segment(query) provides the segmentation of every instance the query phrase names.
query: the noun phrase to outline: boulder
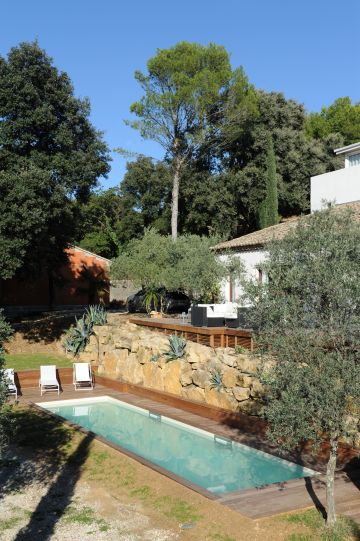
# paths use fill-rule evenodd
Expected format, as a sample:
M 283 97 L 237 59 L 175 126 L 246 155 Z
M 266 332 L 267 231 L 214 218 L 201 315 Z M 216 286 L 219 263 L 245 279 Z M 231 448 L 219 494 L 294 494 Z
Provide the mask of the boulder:
M 131 352 L 132 339 L 133 338 L 129 335 L 117 333 L 113 336 L 114 345 L 115 349 L 127 349 Z
M 204 389 L 198 387 L 193 385 L 190 385 L 184 388 L 183 388 L 181 392 L 181 396 L 189 400 L 200 402 L 205 402 L 205 393 Z
M 182 365 L 180 376 L 180 381 L 182 386 L 186 386 L 191 384 L 192 382 L 192 373 L 193 371 L 190 364 L 183 362 Z
M 239 373 L 237 369 L 229 367 L 227 367 L 227 366 L 223 368 L 222 375 L 222 381 L 224 386 L 230 388 L 235 387 L 238 383 L 238 379 Z
M 208 384 L 209 386 L 211 374 L 208 370 L 200 369 L 197 370 L 194 370 L 192 374 L 192 380 L 195 385 L 199 387 L 204 389 Z
M 144 365 L 143 364 L 144 386 L 146 387 L 158 390 L 164 390 L 163 371 L 156 363 L 148 363 Z
M 133 354 L 134 356 L 130 355 L 124 364 L 122 362 L 120 367 L 119 365 L 119 374 L 122 380 L 126 382 L 135 384 L 142 385 L 144 381 L 144 377 L 143 366 L 137 360 L 135 354 Z
M 128 350 L 115 350 L 111 351 L 105 353 L 102 361 L 102 365 L 106 374 L 115 374 L 118 370 L 118 365 L 127 360 L 128 356 Z
M 252 376 L 244 374 L 239 374 L 238 379 L 238 385 L 241 387 L 250 387 L 255 380 Z
M 250 396 L 250 390 L 251 389 L 237 386 L 232 389 L 233 393 L 234 396 L 237 401 L 241 402 L 245 400 L 248 400 Z
M 213 350 L 209 347 L 195 342 L 187 341 L 187 351 L 189 357 L 189 362 L 194 362 L 205 363 L 210 360 L 213 355 Z M 190 359 L 195 359 L 191 361 Z
M 227 352 L 219 348 L 219 351 L 216 351 L 217 358 L 221 361 L 220 362 L 230 367 L 235 367 L 237 364 L 237 357 L 233 354 Z
M 142 346 L 139 346 L 138 351 L 133 355 L 136 355 L 138 361 L 142 364 L 144 364 L 150 361 L 153 354 L 151 350 L 146 348 Z
M 182 366 L 182 361 L 175 360 L 167 363 L 162 370 L 163 383 L 165 391 L 179 396 L 181 394 L 182 386 L 180 381 L 180 377 Z
M 216 406 L 220 408 L 225 409 L 232 411 L 238 411 L 238 403 L 234 397 L 229 394 L 206 387 L 205 390 L 205 400 L 208 404 Z
M 238 355 L 237 358 L 237 366 L 241 372 L 252 374 L 256 374 L 257 371 L 260 366 L 260 359 L 247 355 Z

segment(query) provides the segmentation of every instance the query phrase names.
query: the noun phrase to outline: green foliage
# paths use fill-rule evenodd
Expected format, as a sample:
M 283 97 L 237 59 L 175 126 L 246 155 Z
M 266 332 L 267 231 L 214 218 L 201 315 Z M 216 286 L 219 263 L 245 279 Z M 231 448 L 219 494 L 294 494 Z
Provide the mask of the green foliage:
M 312 138 L 319 139 L 324 139 L 331 134 L 337 133 L 343 137 L 343 144 L 346 145 L 360 141 L 360 102 L 352 104 L 350 96 L 336 99 L 329 107 L 323 107 L 320 113 L 311 113 L 308 118 L 307 123 L 307 132 Z
M 323 516 L 316 509 L 312 509 L 303 512 L 288 514 L 285 519 L 289 523 L 302 525 L 307 527 L 309 531 L 309 534 L 294 534 L 288 538 L 288 541 L 318 541 L 346 541 L 350 539 L 358 539 L 360 532 L 359 526 L 352 520 L 346 517 L 340 517 L 335 527 L 330 529 L 325 524 Z
M 12 430 L 12 426 L 9 408 L 5 405 L 7 398 L 7 386 L 6 384 L 3 370 L 5 366 L 4 349 L 4 342 L 10 338 L 13 332 L 13 329 L 5 319 L 2 308 L 0 310 L 0 457 L 2 452 L 2 451 L 8 441 L 8 437 Z
M 90 325 L 93 327 L 95 325 L 105 325 L 107 322 L 107 313 L 105 309 L 102 305 L 91 305 L 86 309 L 85 316 L 85 321 Z
M 243 354 L 248 352 L 248 351 L 245 347 L 240 345 L 236 345 L 235 348 L 235 353 L 238 354 Z
M 359 340 L 360 318 L 360 227 L 349 212 L 334 208 L 308 215 L 287 237 L 268 246 L 269 257 L 263 268 L 270 279 L 261 285 L 255 283 L 249 284 L 248 295 L 253 305 L 252 315 L 254 326 L 259 330 L 255 340 L 259 351 L 263 353 L 264 359 L 270 354 L 276 358 L 276 364 L 265 369 L 265 379 L 270 389 L 266 409 L 266 415 L 271 427 L 270 435 L 273 440 L 290 449 L 303 440 L 310 440 L 319 445 L 327 434 L 330 441 L 331 451 L 328 467 L 328 479 L 332 478 L 336 461 L 337 444 L 340 438 L 355 436 L 358 432 L 358 413 L 360 406 L 360 360 Z M 328 501 L 333 500 L 330 493 Z
M 134 239 L 123 253 L 111 263 L 111 279 L 131 279 L 134 284 L 147 290 L 154 290 L 162 287 L 168 290 L 182 290 L 194 298 L 199 298 L 216 289 L 222 278 L 228 274 L 227 264 L 221 262 L 210 248 L 216 244 L 217 239 L 189 235 L 179 236 L 176 243 L 168 236 L 163 236 L 152 230 L 147 230 L 142 239 Z
M 35 42 L 22 44 L 11 49 L 6 60 L 0 57 L 0 219 L 0 278 L 10 278 L 18 271 L 29 273 L 45 268 L 52 270 L 64 261 L 64 248 L 75 238 L 78 216 L 76 201 L 84 201 L 100 175 L 108 173 L 108 150 L 100 135 L 89 121 L 90 109 L 88 101 L 75 98 L 72 86 L 68 76 L 54 67 L 51 59 Z
M 276 169 L 276 163 L 273 143 L 271 137 L 269 137 L 266 160 L 266 192 L 265 197 L 259 209 L 259 223 L 260 229 L 277 224 L 279 220 L 278 205 L 278 201 L 277 182 L 278 184 Z
M 157 311 L 159 304 L 162 312 L 163 299 L 164 295 L 158 288 L 151 287 L 146 288 L 144 303 L 145 301 L 145 308 L 147 312 L 148 313 L 149 313 L 153 310 Z
M 76 323 L 75 326 L 70 328 L 66 334 L 63 343 L 64 350 L 75 357 L 85 349 L 93 332 L 94 325 L 105 325 L 107 322 L 107 313 L 102 305 L 90 305 L 80 319 L 75 318 Z
M 126 211 L 124 202 L 118 188 L 111 188 L 107 190 L 100 190 L 91 194 L 88 202 L 80 207 L 81 217 L 81 223 L 77 235 L 80 240 L 78 243 L 81 247 L 104 257 L 109 258 L 116 257 L 119 252 L 119 246 L 124 240 L 122 232 Z M 132 231 L 132 235 L 135 236 L 135 231 Z
M 220 391 L 224 388 L 223 381 L 223 377 L 221 371 L 215 369 L 211 371 L 210 382 L 210 388 L 213 389 L 217 389 L 215 390 Z
M 158 49 L 156 56 L 150 59 L 147 64 L 148 73 L 144 74 L 139 71 L 135 72 L 135 78 L 142 87 L 143 95 L 139 101 L 132 104 L 131 110 L 139 119 L 128 124 L 139 131 L 144 138 L 156 140 L 164 149 L 166 156 L 172 163 L 172 236 L 177 237 L 178 204 L 180 177 L 192 158 L 201 154 L 203 145 L 209 145 L 220 128 L 228 138 L 231 128 L 236 126 L 236 131 L 240 132 L 242 125 L 242 118 L 239 113 L 240 105 L 242 114 L 246 109 L 254 110 L 255 94 L 242 70 L 232 71 L 229 56 L 225 48 L 214 44 L 205 46 L 195 43 L 181 42 L 169 49 Z M 226 129 L 222 126 L 220 110 L 227 111 Z
M 93 328 L 92 323 L 88 321 L 85 316 L 79 319 L 75 318 L 76 322 L 75 326 L 70 328 L 65 337 L 63 343 L 64 350 L 75 357 L 84 350 L 89 341 L 90 337 L 93 333 Z
M 186 353 L 186 349 L 187 343 L 185 339 L 181 336 L 173 335 L 169 335 L 169 350 L 164 355 L 168 361 L 173 360 L 179 359 L 184 357 Z

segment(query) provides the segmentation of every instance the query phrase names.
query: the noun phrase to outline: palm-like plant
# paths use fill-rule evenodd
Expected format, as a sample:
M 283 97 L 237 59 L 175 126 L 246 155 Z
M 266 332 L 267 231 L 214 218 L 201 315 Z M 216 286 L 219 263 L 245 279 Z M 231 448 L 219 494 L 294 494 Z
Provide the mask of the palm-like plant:
M 103 302 L 103 299 L 108 292 L 109 294 L 109 282 L 105 275 L 104 270 L 97 267 L 93 270 L 85 264 L 83 264 L 80 274 L 81 280 L 87 283 L 87 287 L 78 287 L 76 291 L 80 294 L 88 294 L 88 304 L 92 305 L 96 303 L 97 299 L 101 302 Z

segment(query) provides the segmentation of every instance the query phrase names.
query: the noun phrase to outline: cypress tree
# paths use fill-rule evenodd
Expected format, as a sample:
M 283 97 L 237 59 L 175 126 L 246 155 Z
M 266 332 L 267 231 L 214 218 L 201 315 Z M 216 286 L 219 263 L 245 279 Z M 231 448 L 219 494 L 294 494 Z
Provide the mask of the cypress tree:
M 272 139 L 269 135 L 267 146 L 266 167 L 266 192 L 265 197 L 259 209 L 259 223 L 260 229 L 277 224 L 279 220 L 278 207 L 277 173 L 276 172 L 276 161 Z

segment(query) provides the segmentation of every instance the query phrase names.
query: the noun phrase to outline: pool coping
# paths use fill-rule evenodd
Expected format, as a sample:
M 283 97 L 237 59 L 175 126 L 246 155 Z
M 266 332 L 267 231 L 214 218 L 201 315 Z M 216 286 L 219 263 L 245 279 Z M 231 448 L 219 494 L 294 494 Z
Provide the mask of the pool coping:
M 210 500 L 223 504 L 239 496 L 252 496 L 271 491 L 283 491 L 285 487 L 288 488 L 304 485 L 304 478 L 317 479 L 323 478 L 323 473 L 315 471 L 303 465 L 303 469 L 313 473 L 313 475 L 304 476 L 284 481 L 280 481 L 246 489 L 241 489 L 223 494 L 216 494 L 160 466 L 129 450 L 78 424 L 68 420 L 58 414 L 54 413 L 42 406 L 43 404 L 56 405 L 60 402 L 64 405 L 68 402 L 74 403 L 75 402 L 80 403 L 87 400 L 95 402 L 99 401 L 103 398 L 108 398 L 115 401 L 123 402 L 128 406 L 147 411 L 151 411 L 139 406 L 135 406 L 123 400 L 105 394 L 99 397 L 87 397 L 87 398 L 55 400 L 50 402 L 29 402 L 30 406 L 42 412 L 55 418 L 64 424 L 86 435 L 91 435 L 94 439 L 111 448 L 129 457 L 147 467 L 205 497 Z M 259 453 L 268 455 L 275 459 L 297 465 L 301 465 L 294 462 L 237 441 L 229 435 L 228 439 L 241 446 L 249 447 Z M 170 419 L 180 424 L 188 425 L 195 430 L 208 433 L 215 436 L 219 436 L 216 432 L 209 430 L 205 430 L 186 422 L 173 419 L 171 415 L 165 415 Z

